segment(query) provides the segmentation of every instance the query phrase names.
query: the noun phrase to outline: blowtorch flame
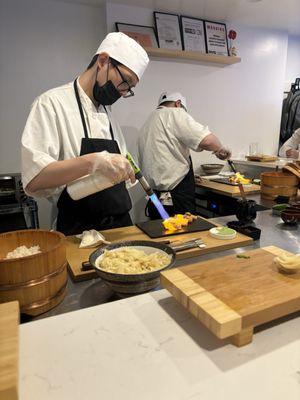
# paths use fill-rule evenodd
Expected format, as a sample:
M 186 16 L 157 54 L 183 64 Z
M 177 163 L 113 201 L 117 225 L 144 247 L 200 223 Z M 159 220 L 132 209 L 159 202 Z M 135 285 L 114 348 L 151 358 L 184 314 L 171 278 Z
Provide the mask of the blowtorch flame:
M 169 217 L 168 213 L 167 213 L 162 204 L 159 200 L 156 194 L 154 192 L 153 194 L 149 196 L 152 202 L 156 208 L 160 215 L 163 220 L 168 219 Z

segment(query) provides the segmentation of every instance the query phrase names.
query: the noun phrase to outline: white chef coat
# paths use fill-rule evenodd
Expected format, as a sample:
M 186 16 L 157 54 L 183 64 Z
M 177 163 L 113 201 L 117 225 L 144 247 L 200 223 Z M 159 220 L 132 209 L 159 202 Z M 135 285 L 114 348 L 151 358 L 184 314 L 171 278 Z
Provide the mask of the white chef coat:
M 24 188 L 44 168 L 52 162 L 73 158 L 80 155 L 81 140 L 84 136 L 83 128 L 79 110 L 74 91 L 73 82 L 48 91 L 39 96 L 33 103 L 22 137 L 22 180 Z M 111 139 L 109 124 L 110 120 L 115 138 L 123 155 L 127 153 L 125 141 L 119 126 L 114 120 L 108 107 L 107 106 L 108 117 L 103 107 L 97 108 L 81 87 L 78 80 L 77 81 L 79 94 L 83 109 L 89 137 L 94 138 Z M 43 190 L 33 193 L 35 197 L 46 197 L 55 205 L 64 187 L 61 187 Z
M 300 161 L 300 151 L 299 147 L 300 143 L 300 128 L 293 133 L 293 134 L 283 145 L 280 149 L 279 152 L 279 156 L 286 158 L 286 151 L 290 149 L 298 150 L 299 152 L 298 160 L 299 159 Z
M 179 184 L 189 171 L 190 165 L 190 150 L 199 151 L 199 145 L 206 136 L 211 133 L 208 127 L 202 125 L 194 120 L 183 108 L 167 107 L 162 106 L 153 111 L 144 125 L 140 133 L 138 141 L 138 159 L 141 170 L 152 188 L 161 191 L 168 191 L 173 189 Z

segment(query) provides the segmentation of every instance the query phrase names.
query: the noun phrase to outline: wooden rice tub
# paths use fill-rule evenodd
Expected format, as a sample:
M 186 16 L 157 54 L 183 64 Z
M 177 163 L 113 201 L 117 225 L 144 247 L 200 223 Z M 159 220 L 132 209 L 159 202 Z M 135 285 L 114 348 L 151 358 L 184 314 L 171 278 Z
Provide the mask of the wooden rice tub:
M 7 302 L 15 300 L 19 301 L 21 313 L 25 313 L 34 316 L 45 312 L 54 307 L 62 301 L 66 293 L 67 277 L 67 268 L 65 236 L 59 232 L 43 230 L 21 230 L 12 232 L 4 233 L 0 235 L 0 303 Z M 40 245 L 41 253 L 25 257 L 10 259 L 5 259 L 7 253 L 23 245 L 30 247 L 36 245 Z
M 291 198 L 289 199 L 295 199 L 297 195 L 299 180 L 295 175 L 283 172 L 265 172 L 261 174 L 261 197 L 266 199 L 273 200 L 278 196 L 286 196 Z

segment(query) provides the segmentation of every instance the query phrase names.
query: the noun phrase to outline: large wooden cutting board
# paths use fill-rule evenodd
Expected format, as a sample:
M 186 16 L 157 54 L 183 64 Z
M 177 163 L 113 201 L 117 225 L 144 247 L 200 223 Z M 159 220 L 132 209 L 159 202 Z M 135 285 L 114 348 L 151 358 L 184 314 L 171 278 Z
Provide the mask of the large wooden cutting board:
M 19 305 L 17 301 L 0 304 L 0 400 L 18 400 L 18 370 L 19 348 Z
M 197 248 L 186 250 L 178 253 L 176 256 L 177 260 L 185 259 L 205 254 L 249 245 L 253 243 L 253 239 L 247 236 L 237 233 L 236 239 L 228 240 L 224 240 L 216 239 L 210 236 L 209 231 L 203 231 L 201 232 L 195 232 L 176 235 L 165 239 L 169 239 L 172 241 L 187 241 L 196 238 L 201 238 L 207 246 L 203 249 Z M 86 271 L 81 270 L 82 262 L 89 260 L 89 255 L 96 249 L 79 249 L 79 240 L 74 236 L 69 236 L 67 239 L 67 259 L 71 276 L 74 281 L 79 281 L 96 278 L 98 276 L 94 270 Z M 135 226 L 129 226 L 131 227 L 126 227 L 107 230 L 101 232 L 108 241 L 114 242 L 132 240 L 150 240 L 148 236 Z M 158 242 L 163 239 L 151 239 L 154 241 Z
M 288 252 L 273 246 L 252 250 L 243 254 L 251 258 L 239 258 L 233 255 L 170 270 L 161 273 L 161 284 L 190 312 L 220 339 L 231 337 L 232 342 L 239 347 L 252 341 L 253 328 L 267 322 L 300 310 L 300 272 L 292 275 L 285 275 L 279 272 L 273 261 L 275 256 Z
M 205 189 L 228 196 L 233 197 L 241 197 L 240 189 L 236 186 L 228 185 L 224 183 L 214 182 L 211 180 L 203 178 L 202 177 L 200 182 L 196 180 L 196 186 Z M 262 188 L 258 185 L 252 184 L 250 185 L 245 185 L 243 186 L 245 194 L 251 194 L 260 193 Z

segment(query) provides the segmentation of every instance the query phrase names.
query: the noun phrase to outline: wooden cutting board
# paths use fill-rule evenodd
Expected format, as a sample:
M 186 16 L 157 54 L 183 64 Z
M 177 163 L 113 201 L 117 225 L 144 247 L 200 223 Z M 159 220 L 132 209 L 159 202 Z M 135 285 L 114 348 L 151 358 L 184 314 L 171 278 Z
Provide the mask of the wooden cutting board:
M 285 275 L 279 272 L 273 261 L 275 256 L 288 252 L 273 246 L 252 250 L 243 254 L 251 258 L 238 258 L 233 255 L 190 265 L 185 267 L 172 269 L 161 273 L 161 285 L 167 289 L 175 298 L 182 305 L 198 319 L 214 334 L 220 339 L 231 338 L 232 343 L 238 346 L 242 346 L 252 341 L 254 327 L 294 312 L 300 310 L 300 272 L 292 275 Z
M 14 400 L 18 399 L 18 369 L 19 347 L 19 305 L 17 301 L 0 304 L 0 400 Z
M 251 156 L 246 156 L 247 160 L 250 161 L 267 162 L 272 162 L 277 160 L 278 158 L 277 156 L 261 155 L 255 155 Z
M 211 181 L 212 180 L 202 178 L 200 183 L 196 181 L 196 186 L 198 186 L 212 191 L 218 193 L 228 196 L 233 197 L 241 197 L 240 191 L 238 187 L 238 186 L 227 185 L 227 184 L 215 182 Z M 261 189 L 262 188 L 258 185 L 253 184 L 249 185 L 243 185 L 244 191 L 246 195 L 251 194 L 260 193 Z
M 253 243 L 253 239 L 247 236 L 237 233 L 236 239 L 228 240 L 224 240 L 216 239 L 210 236 L 209 231 L 202 231 L 175 235 L 168 239 L 172 241 L 187 241 L 196 238 L 201 238 L 207 246 L 203 249 L 197 248 L 186 250 L 178 253 L 176 256 L 177 260 L 185 259 L 205 254 L 249 245 Z M 81 281 L 89 279 L 97 278 L 98 276 L 94 270 L 86 271 L 81 270 L 82 262 L 89 260 L 89 255 L 96 249 L 79 249 L 79 245 L 80 241 L 74 236 L 69 236 L 67 239 L 67 259 L 69 266 L 69 271 L 71 276 L 74 281 Z M 131 226 L 129 227 L 125 227 L 102 231 L 101 233 L 105 236 L 106 240 L 113 242 L 132 240 L 150 240 L 148 236 L 135 226 Z M 162 239 L 150 239 L 159 243 Z

